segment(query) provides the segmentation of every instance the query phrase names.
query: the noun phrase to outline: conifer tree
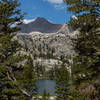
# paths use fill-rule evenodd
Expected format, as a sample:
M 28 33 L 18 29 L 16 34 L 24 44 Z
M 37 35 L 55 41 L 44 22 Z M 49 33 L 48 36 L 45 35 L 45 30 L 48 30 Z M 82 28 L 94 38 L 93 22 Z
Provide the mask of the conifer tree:
M 17 28 L 16 26 L 22 23 L 22 20 L 24 16 L 24 14 L 22 14 L 20 8 L 19 10 L 20 2 L 19 4 L 18 0 L 0 0 L 0 25 L 2 25 L 2 27 L 1 31 L 6 34 L 8 33 L 15 32 L 19 30 L 18 26 Z
M 5 34 L 7 35 L 0 35 L 0 100 L 6 100 L 4 99 L 13 100 L 23 100 L 27 98 L 30 100 L 34 94 L 35 95 L 37 92 L 37 90 L 35 80 L 36 82 L 35 78 L 34 73 L 35 75 L 33 63 L 32 58 L 25 55 L 20 54 L 21 47 L 18 42 L 18 41 L 12 39 L 14 35 L 10 34 Z M 24 61 L 24 65 L 20 63 L 23 63 Z
M 11 40 L 13 36 L 13 35 L 8 34 L 6 35 L 0 35 L 0 91 L 1 89 L 0 94 L 0 99 L 3 100 L 7 99 L 10 100 L 14 97 L 12 96 L 17 96 L 21 94 L 18 88 L 15 83 L 16 83 L 15 73 L 12 72 L 19 70 L 17 69 L 21 69 L 19 68 L 17 68 L 16 63 L 19 61 L 21 61 L 21 57 L 17 56 L 19 57 L 14 56 L 14 55 L 19 49 L 19 43 L 18 45 L 17 41 L 11 41 Z
M 42 96 L 42 99 L 40 100 L 49 100 L 50 94 L 48 93 L 46 93 L 45 89 Z
M 100 37 L 99 33 L 100 23 L 100 1 L 98 0 L 65 0 L 68 6 L 68 10 L 74 13 L 76 17 L 77 18 L 72 18 L 70 21 L 70 25 L 71 25 L 73 29 L 78 29 L 79 31 L 79 32 L 76 39 L 73 39 L 73 43 L 74 49 L 77 54 L 76 55 L 73 59 L 72 74 L 73 72 L 73 83 L 76 89 L 75 90 L 73 94 L 75 100 L 99 100 L 100 98 L 100 62 Z M 92 90 L 88 91 L 87 92 L 86 90 L 90 87 L 90 85 Z M 82 91 L 86 91 L 85 93 Z M 93 91 L 93 92 L 90 91 L 94 90 Z M 82 89 L 83 88 L 85 89 Z
M 0 29 L 0 33 L 4 33 L 5 34 L 0 34 L 0 100 L 29 100 L 31 99 L 33 94 L 36 93 L 36 89 L 34 77 L 34 69 L 33 62 L 31 58 L 31 57 L 24 55 L 20 52 L 22 47 L 21 46 L 18 42 L 18 41 L 14 39 L 14 36 L 17 34 L 12 34 L 12 32 L 16 32 L 17 30 L 17 25 L 16 27 L 12 27 L 10 26 L 16 23 L 21 23 L 21 18 L 22 20 L 23 15 L 21 15 L 20 10 L 16 8 L 19 7 L 19 4 L 17 0 L 0 0 L 0 25 L 3 27 Z
M 68 100 L 69 92 L 69 73 L 64 63 L 61 65 L 61 68 L 57 68 L 57 66 L 55 70 L 56 78 L 56 88 L 57 100 Z

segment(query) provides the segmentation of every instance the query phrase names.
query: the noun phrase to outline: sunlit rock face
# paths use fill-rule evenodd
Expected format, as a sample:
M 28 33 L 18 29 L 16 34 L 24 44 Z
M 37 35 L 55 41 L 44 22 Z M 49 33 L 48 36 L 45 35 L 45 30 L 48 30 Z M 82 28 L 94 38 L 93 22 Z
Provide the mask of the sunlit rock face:
M 55 49 L 55 55 L 59 56 L 62 55 L 72 54 L 72 48 L 71 41 L 71 37 L 73 37 L 75 32 L 69 27 L 68 26 L 67 24 L 54 24 L 50 22 L 44 18 L 42 18 L 38 17 L 37 19 L 27 24 L 24 24 L 19 27 L 21 27 L 20 36 L 21 34 L 24 38 L 24 40 L 28 41 L 29 39 L 30 38 L 33 42 L 35 46 L 35 49 L 39 48 L 39 50 L 40 48 L 42 52 L 47 52 L 49 51 L 48 48 Z M 35 50 L 39 52 L 41 51 Z M 28 45 L 29 47 L 29 44 Z
M 77 35 L 77 31 L 74 31 L 70 28 L 69 28 L 67 24 L 59 25 L 61 24 L 54 24 L 50 22 L 43 18 L 37 18 L 37 19 L 27 24 L 22 24 L 24 25 L 20 26 L 21 28 L 21 30 L 18 35 L 17 33 L 17 38 L 22 45 L 23 47 L 23 52 L 30 53 L 36 66 L 38 62 L 41 65 L 46 66 L 46 70 L 48 70 L 54 66 L 56 65 L 59 66 L 62 62 L 61 56 L 67 56 L 65 57 L 72 56 L 73 56 L 74 52 L 72 45 L 72 43 L 71 38 L 75 36 L 76 33 Z

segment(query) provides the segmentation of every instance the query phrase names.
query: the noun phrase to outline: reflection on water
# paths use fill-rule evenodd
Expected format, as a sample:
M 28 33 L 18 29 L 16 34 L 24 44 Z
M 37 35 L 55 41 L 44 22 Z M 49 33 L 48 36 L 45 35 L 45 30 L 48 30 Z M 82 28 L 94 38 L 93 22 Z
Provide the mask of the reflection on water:
M 47 93 L 51 93 L 49 94 L 54 95 L 56 90 L 55 88 L 56 84 L 56 81 L 54 80 L 38 80 L 37 83 L 38 88 L 39 86 L 38 92 L 41 96 L 44 92 L 45 90 L 46 92 Z

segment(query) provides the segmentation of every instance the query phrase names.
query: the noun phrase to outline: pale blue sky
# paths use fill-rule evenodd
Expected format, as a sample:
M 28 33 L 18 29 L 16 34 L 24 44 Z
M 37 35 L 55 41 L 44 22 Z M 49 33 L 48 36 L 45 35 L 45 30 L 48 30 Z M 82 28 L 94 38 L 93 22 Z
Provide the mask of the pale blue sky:
M 62 24 L 63 24 L 69 21 L 69 20 L 72 15 L 72 14 L 67 11 L 67 7 L 66 4 L 63 3 L 63 0 L 19 0 L 21 3 L 21 8 L 23 12 L 27 12 L 27 16 L 26 14 L 25 19 L 29 19 L 28 20 L 37 18 L 38 17 L 43 17 L 53 22 L 53 23 Z

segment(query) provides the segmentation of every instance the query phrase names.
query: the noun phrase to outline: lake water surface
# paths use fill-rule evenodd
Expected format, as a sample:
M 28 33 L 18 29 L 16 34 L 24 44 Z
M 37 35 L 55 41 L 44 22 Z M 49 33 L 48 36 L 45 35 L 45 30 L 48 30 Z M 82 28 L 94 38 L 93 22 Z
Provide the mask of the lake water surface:
M 55 87 L 56 85 L 56 81 L 54 80 L 38 80 L 37 83 L 38 88 L 39 86 L 38 92 L 41 96 L 44 92 L 45 91 L 47 92 L 45 93 L 50 93 L 51 95 L 55 95 L 55 91 L 56 91 Z

